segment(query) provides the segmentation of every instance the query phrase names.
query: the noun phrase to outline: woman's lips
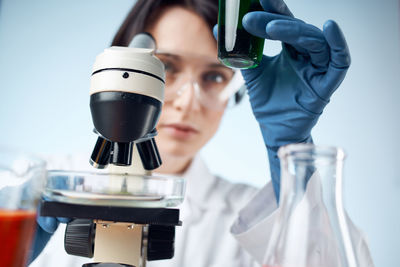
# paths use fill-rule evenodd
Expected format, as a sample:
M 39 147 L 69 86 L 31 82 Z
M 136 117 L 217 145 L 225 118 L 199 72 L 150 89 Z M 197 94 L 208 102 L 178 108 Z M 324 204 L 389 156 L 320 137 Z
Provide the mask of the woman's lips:
M 182 123 L 170 123 L 166 124 L 163 124 L 159 125 L 159 128 L 163 129 L 167 134 L 175 138 L 179 139 L 183 139 L 185 140 L 190 138 L 194 136 L 199 133 L 199 130 L 198 130 L 194 127 L 188 124 Z

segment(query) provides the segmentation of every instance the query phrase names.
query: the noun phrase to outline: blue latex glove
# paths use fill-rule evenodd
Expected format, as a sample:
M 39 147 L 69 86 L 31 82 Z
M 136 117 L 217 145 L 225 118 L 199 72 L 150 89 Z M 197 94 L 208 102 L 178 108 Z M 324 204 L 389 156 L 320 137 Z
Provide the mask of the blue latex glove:
M 29 263 L 30 263 L 41 253 L 52 236 L 58 227 L 59 223 L 66 223 L 70 221 L 70 219 L 66 218 L 58 218 L 50 217 L 38 216 L 36 222 L 37 220 L 37 227 L 34 242 L 32 248 L 31 255 Z M 40 210 L 40 206 L 38 210 L 39 212 Z
M 277 201 L 279 201 L 280 177 L 280 166 L 277 154 L 279 147 L 291 143 L 312 142 L 311 131 L 329 100 L 332 94 L 342 82 L 350 65 L 350 54 L 344 36 L 336 23 L 330 20 L 325 23 L 322 31 L 316 27 L 295 18 L 282 0 L 259 0 L 265 11 L 250 12 L 243 17 L 242 24 L 249 33 L 266 39 L 282 41 L 282 51 L 279 55 L 272 57 L 264 56 L 260 65 L 253 69 L 242 70 L 242 74 L 246 83 L 253 112 L 260 126 L 265 144 L 267 148 L 273 185 Z

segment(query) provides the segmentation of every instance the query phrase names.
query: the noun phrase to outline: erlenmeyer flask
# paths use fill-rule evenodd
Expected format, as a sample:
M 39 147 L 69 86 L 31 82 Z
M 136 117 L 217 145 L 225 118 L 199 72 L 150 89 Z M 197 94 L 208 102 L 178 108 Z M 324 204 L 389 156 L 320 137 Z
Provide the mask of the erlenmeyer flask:
M 278 153 L 281 163 L 281 198 L 276 221 L 274 225 L 273 231 L 264 260 L 264 267 L 359 267 L 358 262 L 350 235 L 347 215 L 344 210 L 342 199 L 342 181 L 343 163 L 345 156 L 343 150 L 333 147 L 321 147 L 310 144 L 296 144 L 282 147 Z

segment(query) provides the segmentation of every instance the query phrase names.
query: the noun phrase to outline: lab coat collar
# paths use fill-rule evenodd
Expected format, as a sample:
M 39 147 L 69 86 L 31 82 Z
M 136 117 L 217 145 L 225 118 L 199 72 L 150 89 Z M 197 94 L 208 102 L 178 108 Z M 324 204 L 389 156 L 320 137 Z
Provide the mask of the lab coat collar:
M 194 158 L 191 164 L 182 176 L 186 179 L 186 191 L 185 198 L 194 204 L 201 209 L 205 209 L 210 206 L 206 204 L 206 203 L 216 181 L 216 176 L 212 175 L 202 159 L 198 154 Z

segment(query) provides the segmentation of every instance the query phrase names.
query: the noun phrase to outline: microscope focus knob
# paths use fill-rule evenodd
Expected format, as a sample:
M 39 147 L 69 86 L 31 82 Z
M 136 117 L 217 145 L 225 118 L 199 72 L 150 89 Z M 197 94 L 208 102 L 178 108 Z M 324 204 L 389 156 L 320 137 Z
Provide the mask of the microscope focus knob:
M 64 243 L 65 250 L 68 254 L 78 256 L 93 258 L 94 248 L 95 224 L 91 219 L 75 219 L 68 223 L 66 229 Z
M 158 260 L 169 259 L 173 258 L 174 254 L 175 226 L 154 225 L 150 225 L 149 228 L 148 240 L 147 259 L 149 261 Z

